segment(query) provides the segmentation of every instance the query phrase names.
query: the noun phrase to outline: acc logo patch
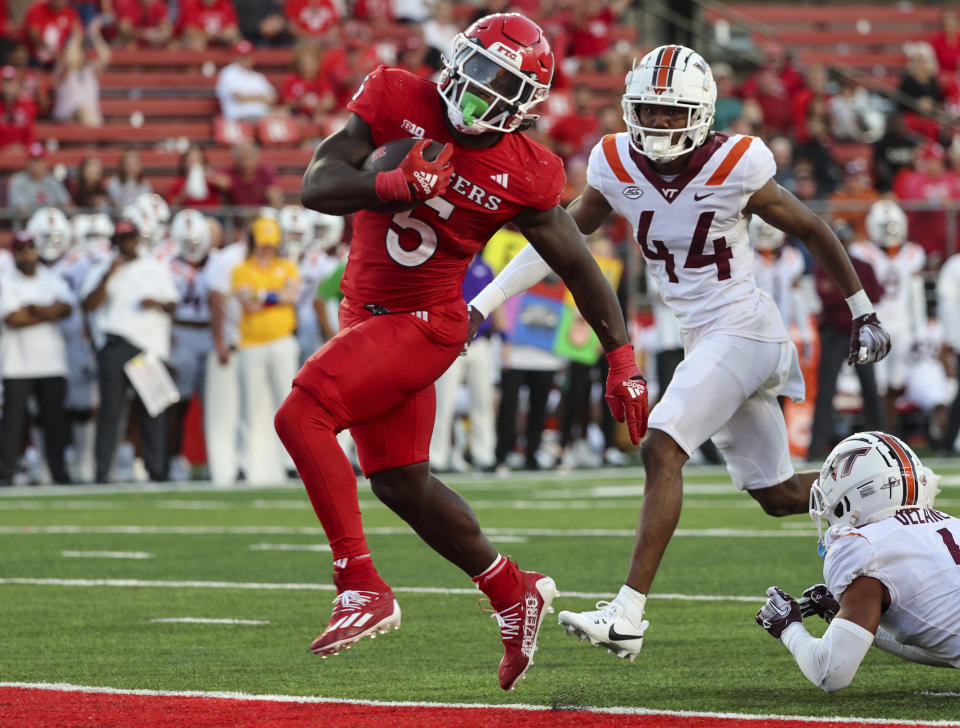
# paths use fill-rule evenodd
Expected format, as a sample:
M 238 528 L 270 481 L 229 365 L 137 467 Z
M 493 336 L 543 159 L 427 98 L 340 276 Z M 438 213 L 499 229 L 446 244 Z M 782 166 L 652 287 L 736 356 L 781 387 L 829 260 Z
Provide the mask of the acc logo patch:
M 625 197 L 629 199 L 637 199 L 642 196 L 643 190 L 636 186 L 630 186 L 623 189 L 622 192 Z

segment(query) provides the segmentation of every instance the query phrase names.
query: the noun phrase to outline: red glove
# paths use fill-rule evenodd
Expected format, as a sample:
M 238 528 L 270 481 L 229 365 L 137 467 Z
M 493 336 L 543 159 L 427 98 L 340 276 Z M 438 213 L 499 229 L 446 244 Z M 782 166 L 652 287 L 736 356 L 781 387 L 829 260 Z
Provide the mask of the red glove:
M 413 202 L 437 196 L 446 191 L 454 171 L 449 161 L 453 153 L 453 147 L 447 143 L 434 161 L 427 161 L 423 155 L 423 151 L 431 142 L 425 138 L 412 146 L 405 157 L 394 170 L 379 172 L 375 178 L 375 186 L 376 194 L 382 202 Z
M 627 344 L 605 354 L 609 365 L 605 398 L 613 416 L 620 422 L 626 421 L 632 443 L 637 446 L 646 432 L 649 409 L 646 382 L 640 373 L 635 361 L 633 347 Z

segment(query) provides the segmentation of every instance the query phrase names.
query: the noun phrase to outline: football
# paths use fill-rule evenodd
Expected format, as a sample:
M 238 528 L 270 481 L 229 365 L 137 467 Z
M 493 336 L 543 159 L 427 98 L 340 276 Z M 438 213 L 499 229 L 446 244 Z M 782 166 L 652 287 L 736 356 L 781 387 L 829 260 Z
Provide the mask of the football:
M 413 137 L 407 137 L 392 140 L 374 149 L 364 161 L 362 167 L 363 171 L 387 171 L 395 169 L 405 157 L 413 145 L 421 140 Z M 444 145 L 432 140 L 423 152 L 424 158 L 430 161 L 434 160 L 442 150 Z M 385 206 L 388 211 L 397 212 L 410 210 L 419 205 L 420 201 L 413 202 L 395 202 Z

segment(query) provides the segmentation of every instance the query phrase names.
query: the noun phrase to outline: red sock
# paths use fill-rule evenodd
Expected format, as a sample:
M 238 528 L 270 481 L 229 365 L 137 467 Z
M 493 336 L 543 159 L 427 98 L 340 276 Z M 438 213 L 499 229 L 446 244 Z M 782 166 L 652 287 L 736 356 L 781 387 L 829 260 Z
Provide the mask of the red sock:
M 357 481 L 351 465 L 336 439 L 334 420 L 315 399 L 299 387 L 295 386 L 275 416 L 275 427 L 280 438 L 292 458 L 303 481 L 316 514 L 324 529 L 332 549 L 334 562 L 341 561 L 345 564 L 358 557 L 365 556 L 358 563 L 365 562 L 364 569 L 376 575 L 364 535 L 357 493 Z
M 479 588 L 490 600 L 491 605 L 495 610 L 500 611 L 510 606 L 516 602 L 522 586 L 522 578 L 516 563 L 499 554 L 498 559 L 485 571 L 479 575 L 472 578 Z
M 334 561 L 334 582 L 340 592 L 346 589 L 388 591 L 389 587 L 383 580 L 376 570 L 369 554 L 363 554 L 346 559 L 338 559 Z

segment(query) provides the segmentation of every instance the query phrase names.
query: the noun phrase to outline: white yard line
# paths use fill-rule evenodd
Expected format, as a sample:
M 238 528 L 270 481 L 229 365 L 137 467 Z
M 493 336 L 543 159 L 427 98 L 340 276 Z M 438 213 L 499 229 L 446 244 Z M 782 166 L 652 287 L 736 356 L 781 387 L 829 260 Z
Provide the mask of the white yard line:
M 321 552 L 331 552 L 331 546 L 324 544 L 286 544 L 263 543 L 259 544 L 251 544 L 248 548 L 252 551 L 298 551 Z
M 279 583 L 200 581 L 152 580 L 126 579 L 71 579 L 49 578 L 0 578 L 0 585 L 15 585 L 71 587 L 160 588 L 231 589 L 248 590 L 311 591 L 336 591 L 335 585 L 310 583 Z M 762 604 L 763 596 L 664 594 L 655 593 L 648 596 L 652 599 L 686 601 L 721 601 L 744 602 Z M 414 587 L 393 587 L 393 591 L 397 593 L 476 596 L 478 592 L 473 588 Z M 562 590 L 562 596 L 572 598 L 599 599 L 611 597 L 613 592 L 583 592 Z
M 155 555 L 146 552 L 94 551 L 87 551 L 65 550 L 61 552 L 61 556 L 67 558 L 97 558 L 120 559 L 151 559 Z
M 557 707 L 526 704 L 438 703 L 434 702 L 357 700 L 309 696 L 275 695 L 262 695 L 232 692 L 210 691 L 168 691 L 82 686 L 65 683 L 34 683 L 0 682 L 0 687 L 122 695 L 170 697 L 194 697 L 214 699 L 314 704 L 343 704 L 390 707 L 465 709 L 484 710 L 501 709 L 528 711 L 554 711 Z M 686 711 L 674 711 L 623 706 L 606 707 L 569 706 L 573 710 L 614 715 L 660 715 L 687 718 L 710 718 L 743 720 L 794 721 L 816 723 L 840 723 L 900 726 L 960 726 L 957 721 L 928 721 L 911 719 L 827 716 L 820 717 L 772 714 L 752 714 Z
M 180 623 L 203 624 L 218 624 L 241 625 L 267 625 L 271 623 L 266 620 L 228 619 L 200 618 L 188 617 L 181 617 L 177 618 L 154 618 L 149 621 L 152 623 Z

